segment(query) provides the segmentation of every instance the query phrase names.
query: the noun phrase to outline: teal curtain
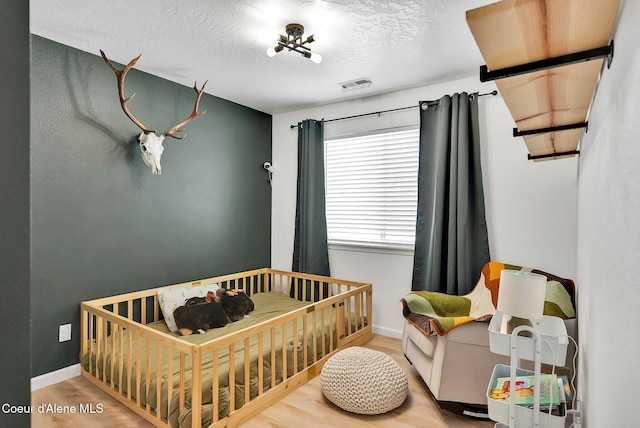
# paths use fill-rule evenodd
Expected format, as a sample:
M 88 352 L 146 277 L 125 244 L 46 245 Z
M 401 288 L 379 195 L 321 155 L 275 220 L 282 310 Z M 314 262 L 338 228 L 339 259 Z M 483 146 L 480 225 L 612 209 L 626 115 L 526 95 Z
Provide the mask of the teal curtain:
M 484 264 L 490 260 L 484 202 L 480 153 L 478 106 L 478 93 L 470 94 L 464 93 L 445 96 L 436 101 L 420 102 L 420 153 L 418 179 L 418 201 L 412 290 L 423 290 L 441 292 L 453 295 L 462 295 L 467 293 L 475 286 Z
M 324 148 L 324 122 L 308 119 L 298 124 L 298 159 L 297 192 L 293 261 L 292 271 L 326 276 L 330 275 L 328 252 L 325 199 Z

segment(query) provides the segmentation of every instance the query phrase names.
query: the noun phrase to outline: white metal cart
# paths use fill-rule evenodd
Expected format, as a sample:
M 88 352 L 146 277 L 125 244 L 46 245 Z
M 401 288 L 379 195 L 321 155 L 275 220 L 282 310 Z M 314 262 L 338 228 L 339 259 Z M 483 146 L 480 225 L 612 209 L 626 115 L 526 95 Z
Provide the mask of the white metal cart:
M 489 330 L 491 351 L 497 354 L 511 356 L 510 365 L 495 365 L 487 390 L 487 397 L 489 417 L 496 422 L 495 428 L 564 428 L 566 416 L 566 403 L 560 403 L 560 416 L 540 410 L 540 396 L 539 391 L 541 368 L 542 363 L 558 366 L 565 366 L 568 342 L 568 338 L 564 322 L 559 317 L 545 316 L 540 320 L 533 320 L 534 326 L 519 326 L 515 328 L 512 334 L 503 333 L 503 322 L 508 316 L 497 310 L 490 323 Z M 516 376 L 535 376 L 535 385 L 534 404 L 533 408 L 516 405 L 515 398 L 515 393 L 511 393 L 508 401 L 497 400 L 490 397 L 490 391 L 495 378 L 510 377 L 510 385 L 515 386 Z M 521 360 L 534 361 L 534 371 L 520 368 Z M 524 337 L 517 334 L 525 331 L 530 332 L 533 337 Z M 515 391 L 515 387 L 511 387 L 511 391 Z

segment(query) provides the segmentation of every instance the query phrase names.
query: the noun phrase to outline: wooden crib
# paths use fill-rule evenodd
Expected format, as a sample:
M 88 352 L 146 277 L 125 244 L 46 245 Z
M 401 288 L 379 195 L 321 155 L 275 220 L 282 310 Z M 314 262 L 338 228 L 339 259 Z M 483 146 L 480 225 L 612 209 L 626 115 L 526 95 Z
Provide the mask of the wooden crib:
M 183 336 L 170 332 L 162 318 L 156 289 L 152 289 L 89 301 L 81 303 L 81 355 L 83 376 L 156 426 L 165 427 L 237 426 L 317 375 L 328 358 L 344 347 L 364 344 L 371 339 L 372 284 L 265 268 L 164 287 L 164 289 L 215 284 L 223 288 L 245 291 L 254 301 L 256 308 L 248 318 L 202 334 Z

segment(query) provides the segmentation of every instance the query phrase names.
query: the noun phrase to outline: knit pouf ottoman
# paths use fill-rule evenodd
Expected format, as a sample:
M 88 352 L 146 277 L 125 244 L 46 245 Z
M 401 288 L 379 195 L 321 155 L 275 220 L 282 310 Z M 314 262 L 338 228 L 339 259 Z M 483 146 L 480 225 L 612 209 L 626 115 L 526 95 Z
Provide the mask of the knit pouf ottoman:
M 371 415 L 384 413 L 399 407 L 406 399 L 408 392 L 408 380 L 400 366 L 388 355 L 381 352 L 360 347 L 349 347 L 337 353 L 326 362 L 321 373 L 321 385 L 322 391 L 326 398 L 338 407 L 353 413 Z

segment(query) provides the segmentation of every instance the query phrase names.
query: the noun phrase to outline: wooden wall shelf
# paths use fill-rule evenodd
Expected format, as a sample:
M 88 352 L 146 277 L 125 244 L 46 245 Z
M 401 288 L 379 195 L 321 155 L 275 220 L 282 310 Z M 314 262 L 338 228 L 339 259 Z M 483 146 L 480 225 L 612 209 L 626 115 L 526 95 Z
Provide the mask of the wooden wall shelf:
M 529 151 L 529 160 L 545 160 L 572 157 L 579 153 L 578 146 L 587 125 L 589 111 L 604 61 L 610 65 L 613 54 L 613 43 L 610 39 L 620 0 L 503 0 L 486 6 L 467 11 L 466 16 L 467 22 L 486 63 L 480 70 L 481 80 L 494 80 L 517 126 L 513 136 L 522 136 Z

